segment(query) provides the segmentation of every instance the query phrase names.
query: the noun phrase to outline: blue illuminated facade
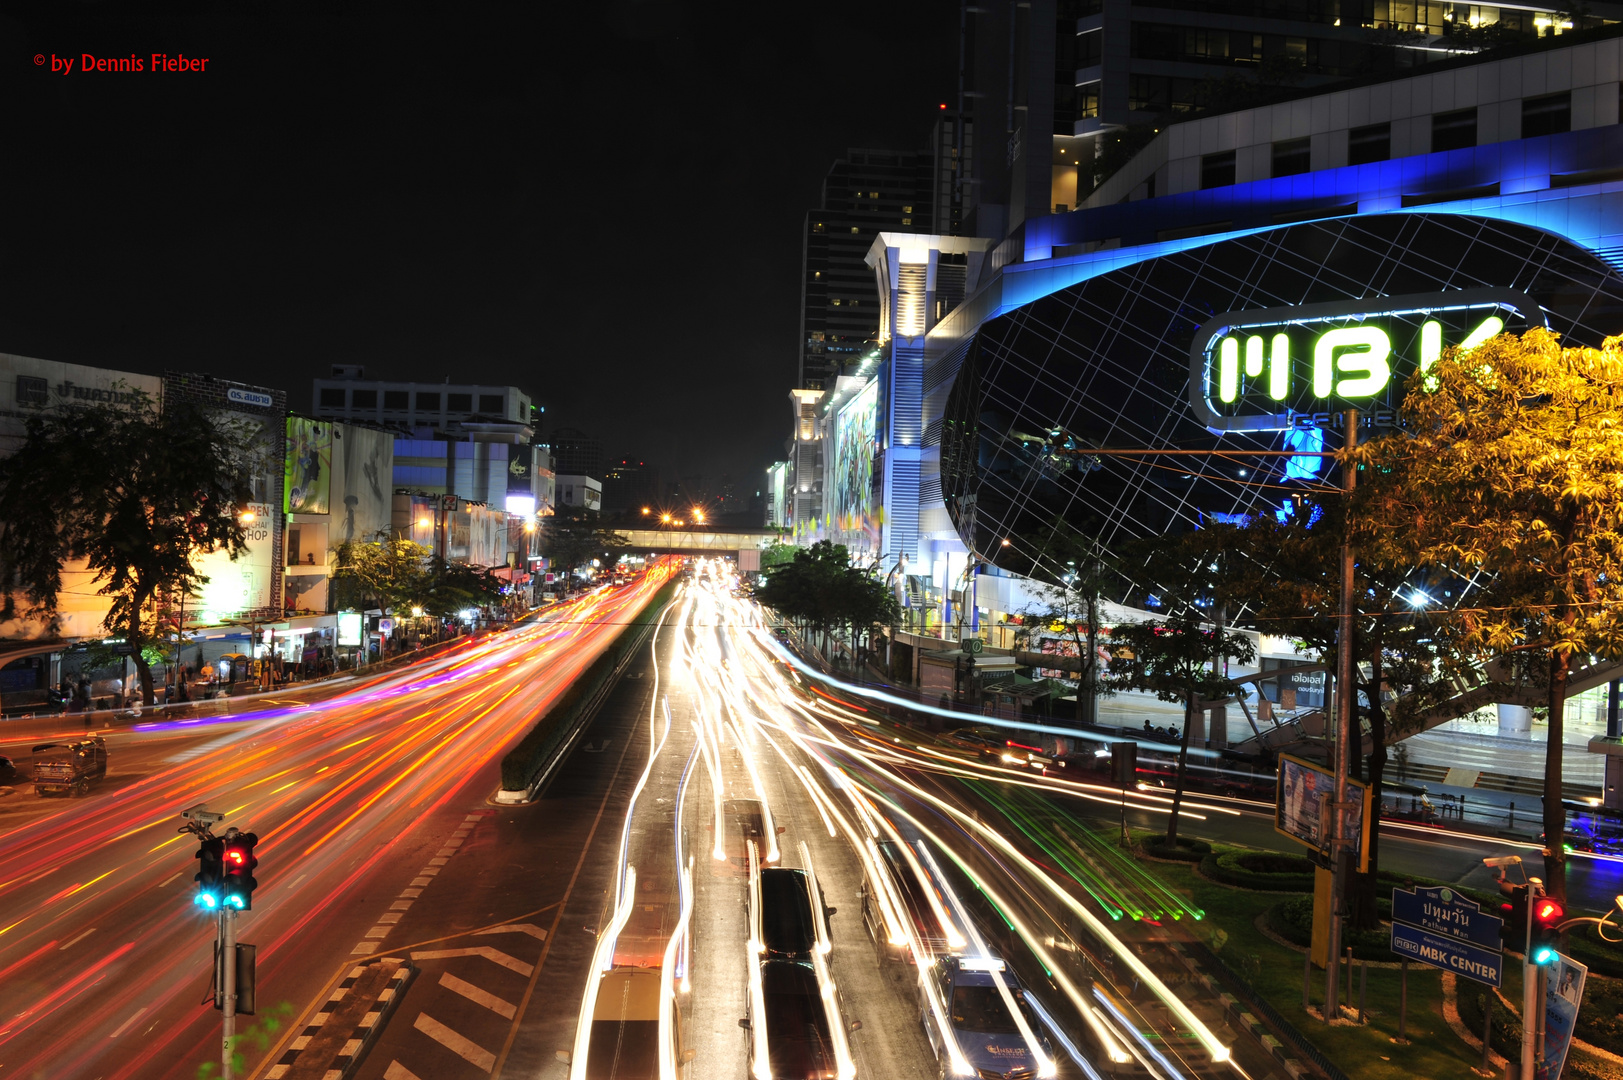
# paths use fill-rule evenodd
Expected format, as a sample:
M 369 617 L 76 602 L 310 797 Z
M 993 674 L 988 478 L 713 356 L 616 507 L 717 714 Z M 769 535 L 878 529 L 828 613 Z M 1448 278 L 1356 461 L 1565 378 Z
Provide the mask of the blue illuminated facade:
M 1031 590 L 987 579 L 1052 578 L 1025 543 L 1058 515 L 1104 539 L 1171 531 L 1258 512 L 1288 513 L 1277 487 L 1331 480 L 1314 457 L 1283 458 L 1260 474 L 1239 467 L 1171 469 L 1146 461 L 1087 459 L 1086 446 L 1193 447 L 1316 450 L 1341 443 L 1336 408 L 1284 430 L 1219 432 L 1191 403 L 1190 349 L 1199 330 L 1229 311 L 1366 304 L 1379 311 L 1388 298 L 1496 290 L 1532 300 L 1506 330 L 1544 324 L 1583 345 L 1623 331 L 1623 134 L 1619 113 L 1623 38 L 1609 30 L 1501 56 L 1436 64 L 1409 78 L 1327 91 L 1292 102 L 1174 124 L 1072 212 L 1034 218 L 990 245 L 962 305 L 911 314 L 906 271 L 957 238 L 881 234 L 870 253 L 886 309 L 887 355 L 878 375 L 886 388 L 879 449 L 887 524 L 880 566 L 908 582 L 909 603 L 942 610 L 962 604 L 979 563 L 978 600 L 991 616 Z M 1351 165 L 1351 146 L 1377 128 L 1387 134 L 1390 158 Z M 1308 171 L 1276 176 L 1281 142 L 1312 145 Z M 1418 336 L 1433 317 L 1421 310 L 1403 332 Z M 1420 347 L 1412 336 L 1393 348 L 1407 356 Z M 1448 345 L 1469 327 L 1447 328 Z

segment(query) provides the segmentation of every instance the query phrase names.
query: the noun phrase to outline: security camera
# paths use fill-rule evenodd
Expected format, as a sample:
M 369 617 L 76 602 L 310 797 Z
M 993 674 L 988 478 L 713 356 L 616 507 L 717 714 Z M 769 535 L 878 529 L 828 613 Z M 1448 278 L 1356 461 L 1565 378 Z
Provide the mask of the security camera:
M 181 810 L 181 816 L 185 819 L 195 822 L 205 827 L 210 827 L 224 820 L 224 814 L 209 811 L 203 803 Z
M 1491 868 L 1501 868 L 1512 865 L 1520 865 L 1522 861 L 1521 857 L 1516 855 L 1496 857 L 1485 858 L 1482 860 L 1485 866 Z

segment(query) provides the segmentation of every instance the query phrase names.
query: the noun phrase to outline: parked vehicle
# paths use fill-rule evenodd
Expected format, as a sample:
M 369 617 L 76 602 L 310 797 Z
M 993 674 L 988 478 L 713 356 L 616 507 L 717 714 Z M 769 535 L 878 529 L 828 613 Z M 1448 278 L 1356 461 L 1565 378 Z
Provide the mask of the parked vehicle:
M 104 778 L 107 770 L 107 754 L 103 737 L 97 736 L 74 743 L 54 743 L 40 744 L 33 747 L 33 776 L 36 795 L 61 794 L 77 797 L 87 794 L 90 785 Z

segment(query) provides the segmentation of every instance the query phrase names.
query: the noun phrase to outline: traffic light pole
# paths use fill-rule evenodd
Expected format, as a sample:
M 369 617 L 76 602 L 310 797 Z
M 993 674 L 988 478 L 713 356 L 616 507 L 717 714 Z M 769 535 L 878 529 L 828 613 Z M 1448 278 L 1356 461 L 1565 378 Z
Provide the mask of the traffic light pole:
M 1348 886 L 1348 861 L 1346 847 L 1347 784 L 1355 734 L 1362 738 L 1356 726 L 1356 661 L 1354 656 L 1355 614 L 1355 556 L 1347 533 L 1351 522 L 1346 522 L 1340 554 L 1341 569 L 1337 667 L 1335 683 L 1335 740 L 1331 754 L 1334 773 L 1334 799 L 1331 805 L 1329 850 L 1332 876 L 1327 948 L 1326 994 L 1323 1017 L 1327 1025 L 1339 1016 L 1338 992 L 1342 922 L 1344 917 L 1343 896 Z M 1345 452 L 1343 485 L 1347 494 L 1348 516 L 1357 469 L 1350 455 L 1357 445 L 1359 416 L 1356 409 L 1345 412 Z
M 232 1042 L 234 1035 L 236 996 L 236 909 L 224 906 L 220 912 L 220 981 L 222 992 L 222 1080 L 232 1080 Z
M 1537 1028 L 1541 1026 L 1539 1008 L 1542 967 L 1533 963 L 1535 944 L 1533 929 L 1533 913 L 1537 898 L 1536 890 L 1543 892 L 1537 878 L 1533 878 L 1528 885 L 1525 918 L 1522 1025 L 1523 1029 L 1520 1080 L 1534 1080 L 1538 1045 Z

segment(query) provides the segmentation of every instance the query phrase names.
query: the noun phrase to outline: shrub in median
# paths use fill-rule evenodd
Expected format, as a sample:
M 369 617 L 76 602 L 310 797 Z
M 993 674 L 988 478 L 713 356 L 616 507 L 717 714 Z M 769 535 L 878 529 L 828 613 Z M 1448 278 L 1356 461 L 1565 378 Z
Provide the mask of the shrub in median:
M 505 755 L 501 762 L 502 788 L 508 791 L 525 791 L 574 730 L 582 709 L 592 702 L 631 652 L 645 644 L 645 631 L 653 626 L 679 585 L 673 580 L 660 589 L 643 609 L 592 664 L 588 666 L 516 746 Z
M 1194 863 L 1198 863 L 1213 850 L 1209 843 L 1191 838 L 1179 837 L 1176 846 L 1172 847 L 1167 846 L 1164 834 L 1153 834 L 1143 839 L 1142 846 L 1145 854 L 1153 858 Z
M 1313 864 L 1308 860 L 1298 856 L 1261 852 L 1231 850 L 1215 851 L 1203 857 L 1199 863 L 1200 872 L 1212 880 L 1236 887 L 1263 891 L 1292 892 L 1312 891 L 1313 885 Z
M 1285 900 L 1270 907 L 1265 916 L 1265 923 L 1271 931 L 1280 937 L 1300 947 L 1310 947 L 1312 935 L 1313 896 L 1305 895 Z M 1370 930 L 1347 929 L 1344 933 L 1343 947 L 1351 946 L 1355 959 L 1379 962 L 1391 962 L 1397 958 L 1390 952 L 1390 930 L 1386 925 Z M 1389 906 L 1383 912 L 1389 914 Z

